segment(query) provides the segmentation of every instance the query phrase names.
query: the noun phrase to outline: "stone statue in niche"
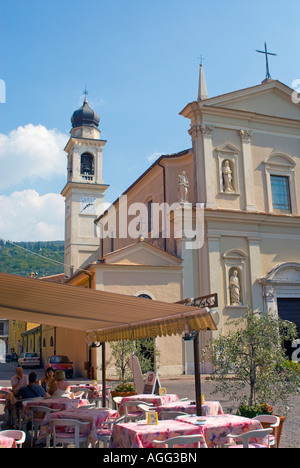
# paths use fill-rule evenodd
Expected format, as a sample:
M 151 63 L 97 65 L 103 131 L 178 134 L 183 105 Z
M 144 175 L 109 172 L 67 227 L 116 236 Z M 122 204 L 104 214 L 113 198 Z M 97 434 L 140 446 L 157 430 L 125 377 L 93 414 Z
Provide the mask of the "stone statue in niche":
M 181 175 L 180 173 L 178 176 L 179 192 L 179 199 L 180 203 L 188 203 L 188 197 L 189 181 L 185 171 L 183 171 Z
M 223 186 L 223 191 L 226 193 L 230 193 L 234 192 L 233 183 L 233 176 L 232 171 L 230 165 L 230 163 L 227 159 L 222 166 Z
M 241 287 L 239 278 L 237 270 L 234 270 L 230 278 L 229 288 L 230 290 L 230 304 L 234 306 L 242 305 L 241 304 Z

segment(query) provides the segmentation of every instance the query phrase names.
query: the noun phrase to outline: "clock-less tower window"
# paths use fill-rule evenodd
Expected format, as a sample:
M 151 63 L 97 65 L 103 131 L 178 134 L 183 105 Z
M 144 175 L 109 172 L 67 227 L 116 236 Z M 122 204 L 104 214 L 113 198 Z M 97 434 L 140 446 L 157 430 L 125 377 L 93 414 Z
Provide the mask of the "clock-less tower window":
M 93 180 L 93 177 L 95 173 L 94 162 L 94 157 L 92 154 L 88 153 L 84 153 L 81 155 L 80 166 L 80 172 L 83 179 L 84 180 Z

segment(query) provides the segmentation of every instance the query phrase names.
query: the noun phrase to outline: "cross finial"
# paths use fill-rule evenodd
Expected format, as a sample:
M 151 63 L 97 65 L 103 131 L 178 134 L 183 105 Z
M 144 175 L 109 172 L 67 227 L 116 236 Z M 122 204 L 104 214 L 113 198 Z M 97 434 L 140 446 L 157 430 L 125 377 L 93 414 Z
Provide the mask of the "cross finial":
M 200 65 L 203 65 L 204 58 L 201 54 L 198 58 L 200 61 Z
M 256 50 L 256 52 L 260 53 L 265 54 L 266 62 L 266 80 L 271 79 L 271 77 L 269 69 L 269 64 L 268 57 L 269 55 L 276 56 L 277 56 L 277 54 L 268 52 L 267 48 L 267 44 L 266 42 L 264 43 L 265 49 L 264 51 Z
M 88 92 L 86 88 L 86 85 L 85 87 L 85 91 L 84 89 L 83 93 L 85 96 L 85 100 L 84 98 L 85 102 L 87 102 L 87 98 Z

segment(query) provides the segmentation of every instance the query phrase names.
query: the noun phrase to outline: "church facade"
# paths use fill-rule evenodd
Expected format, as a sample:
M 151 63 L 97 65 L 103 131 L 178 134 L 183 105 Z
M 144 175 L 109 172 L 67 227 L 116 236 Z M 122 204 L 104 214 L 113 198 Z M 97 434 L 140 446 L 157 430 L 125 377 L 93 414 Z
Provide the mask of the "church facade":
M 179 113 L 188 121 L 192 147 L 174 154 L 163 155 L 103 214 L 104 193 L 107 187 L 102 178 L 102 154 L 105 142 L 100 139 L 99 117 L 88 105 L 86 99 L 81 109 L 73 113 L 71 137 L 65 149 L 68 157 L 68 181 L 62 193 L 66 201 L 65 273 L 70 284 L 171 302 L 218 293 L 218 332 L 202 334 L 201 347 L 220 333 L 227 333 L 229 319 L 243 316 L 251 308 L 296 322 L 300 330 L 300 104 L 292 101 L 293 90 L 279 81 L 268 79 L 258 85 L 211 98 L 208 97 L 202 64 L 200 68 L 198 98 Z M 160 353 L 158 365 L 161 375 L 193 373 L 193 358 L 191 344 L 178 336 L 156 339 Z M 182 215 L 189 228 L 178 230 L 178 219 L 182 226 Z M 195 225 L 199 227 L 199 243 L 194 243 Z M 211 371 L 210 362 L 202 365 L 202 373 Z M 97 352 L 93 351 L 94 366 L 97 367 Z

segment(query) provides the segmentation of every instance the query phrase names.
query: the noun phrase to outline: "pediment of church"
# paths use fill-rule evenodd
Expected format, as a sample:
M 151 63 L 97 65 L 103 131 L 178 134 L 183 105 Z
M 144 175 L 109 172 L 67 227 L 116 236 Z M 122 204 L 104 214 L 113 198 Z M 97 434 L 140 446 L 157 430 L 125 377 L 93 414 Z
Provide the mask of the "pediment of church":
M 104 256 L 105 262 L 106 264 L 115 265 L 139 265 L 167 267 L 180 266 L 182 262 L 181 259 L 162 250 L 146 242 L 140 242 L 120 249 Z
M 267 275 L 260 279 L 260 283 L 266 284 L 267 283 L 286 283 L 291 284 L 300 283 L 300 264 L 292 262 L 293 263 L 288 263 L 280 265 L 269 271 Z
M 294 102 L 293 103 L 293 98 L 300 101 L 300 98 L 296 91 L 281 83 L 274 80 L 257 86 L 230 93 L 203 101 L 201 106 L 205 111 L 205 107 L 209 106 L 218 107 L 240 111 L 253 113 L 288 119 L 300 120 L 300 102 Z

